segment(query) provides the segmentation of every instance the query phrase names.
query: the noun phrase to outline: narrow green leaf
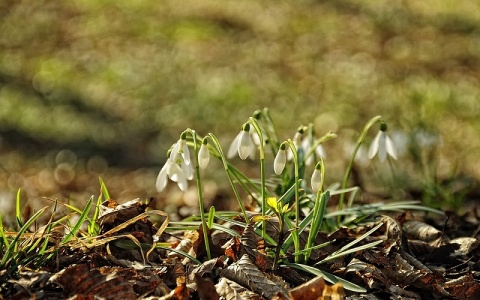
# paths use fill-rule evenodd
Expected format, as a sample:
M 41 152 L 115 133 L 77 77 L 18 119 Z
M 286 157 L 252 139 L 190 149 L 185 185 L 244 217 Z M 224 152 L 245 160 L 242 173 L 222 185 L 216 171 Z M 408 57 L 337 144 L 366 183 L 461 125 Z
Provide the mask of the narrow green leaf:
M 82 212 L 79 219 L 78 220 L 70 232 L 62 239 L 61 244 L 64 244 L 68 242 L 72 237 L 76 235 L 87 217 L 88 214 L 93 201 L 93 196 L 91 196 L 87 203 L 85 208 Z
M 209 212 L 207 225 L 209 229 L 212 229 L 214 223 L 215 213 L 215 207 L 213 206 L 211 206 Z
M 2 216 L 0 213 L 0 233 L 3 245 L 5 245 L 6 248 L 8 248 L 10 244 L 7 237 L 4 232 L 4 229 Z
M 374 242 L 373 242 L 357 247 L 349 249 L 348 250 L 335 252 L 330 255 L 324 259 L 314 265 L 318 265 L 335 259 L 349 254 L 352 253 L 370 248 L 375 246 L 384 242 L 385 241 L 379 240 Z
M 365 293 L 367 290 L 364 288 L 346 280 L 342 278 L 329 273 L 318 269 L 314 267 L 302 264 L 294 263 L 283 263 L 287 266 L 300 270 L 310 273 L 317 276 L 321 276 L 328 282 L 334 284 L 339 282 L 343 285 L 344 289 L 355 292 Z
M 97 223 L 98 218 L 99 214 L 100 207 L 102 202 L 102 198 L 100 194 L 95 205 L 94 213 L 90 221 L 88 228 L 88 232 L 91 237 L 95 236 L 99 234 L 99 226 Z
M 6 262 L 11 258 L 12 253 L 15 254 L 15 253 L 18 248 L 18 242 L 21 237 L 23 234 L 36 220 L 44 211 L 46 208 L 46 206 L 35 213 L 20 229 L 14 239 L 10 244 L 6 251 L 5 251 L 4 255 L 0 264 L 0 268 L 1 267 L 5 266 Z
M 190 259 L 192 261 L 200 265 L 202 264 L 199 260 L 188 254 L 184 252 L 173 248 L 161 246 L 162 245 L 157 244 L 156 247 L 167 251 L 171 251 L 179 254 Z
M 99 177 L 99 181 L 101 189 L 101 194 L 102 194 L 104 199 L 107 200 L 111 199 L 107 188 L 104 182 L 101 178 L 102 177 Z
M 16 203 L 15 208 L 16 214 L 16 220 L 19 227 L 20 229 L 23 225 L 23 224 L 21 216 L 21 189 L 19 188 L 16 195 Z

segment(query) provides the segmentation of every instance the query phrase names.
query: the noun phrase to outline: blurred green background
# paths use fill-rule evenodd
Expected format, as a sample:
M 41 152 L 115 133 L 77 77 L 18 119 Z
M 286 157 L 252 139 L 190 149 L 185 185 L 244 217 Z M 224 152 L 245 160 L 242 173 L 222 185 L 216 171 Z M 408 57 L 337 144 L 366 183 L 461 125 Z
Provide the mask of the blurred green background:
M 430 202 L 475 190 L 480 174 L 480 1 L 432 0 L 376 1 L 370 0 L 308 1 L 151 1 L 80 1 L 2 0 L 0 6 L 0 209 L 10 209 L 18 187 L 22 188 L 24 197 L 35 210 L 44 205 L 43 197 L 86 201 L 91 194 L 98 194 L 98 176 L 102 176 L 113 195 L 120 200 L 156 196 L 155 178 L 165 158 L 166 151 L 184 129 L 190 126 L 202 135 L 214 132 L 226 147 L 253 111 L 268 106 L 282 138 L 291 138 L 299 125 L 314 123 L 318 137 L 331 130 L 340 136 L 326 143 L 328 182 L 340 181 L 348 158 L 346 153 L 367 120 L 381 114 L 389 125 L 389 134 L 396 140 L 400 158 L 394 164 L 395 176 L 377 161 L 358 164 L 361 183 L 368 190 L 382 194 L 385 190 L 374 187 L 389 186 L 396 197 L 419 197 Z M 221 187 L 224 176 L 211 172 L 212 195 Z M 369 143 L 377 129 L 368 135 Z

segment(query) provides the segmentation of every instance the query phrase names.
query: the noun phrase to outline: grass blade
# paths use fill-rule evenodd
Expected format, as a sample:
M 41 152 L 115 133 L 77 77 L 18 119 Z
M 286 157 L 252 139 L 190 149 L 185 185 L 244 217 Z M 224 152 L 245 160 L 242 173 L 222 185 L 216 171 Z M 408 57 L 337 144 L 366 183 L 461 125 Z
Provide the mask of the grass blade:
M 328 282 L 334 284 L 340 282 L 346 290 L 363 293 L 366 292 L 366 289 L 342 278 L 329 273 L 318 269 L 314 267 L 302 264 L 294 263 L 283 263 L 287 266 L 300 270 L 310 273 L 317 276 L 321 276 Z
M 85 208 L 81 214 L 80 217 L 71 231 L 62 239 L 61 244 L 65 244 L 66 243 L 75 235 L 76 235 L 82 225 L 87 217 L 88 214 L 93 201 L 93 195 L 88 201 Z
M 18 242 L 19 240 L 25 232 L 36 220 L 44 211 L 47 207 L 44 207 L 35 213 L 20 229 L 14 239 L 10 244 L 5 252 L 1 262 L 0 263 L 0 267 L 4 267 L 7 262 L 11 257 L 13 252 L 14 255 L 17 251 L 18 247 Z

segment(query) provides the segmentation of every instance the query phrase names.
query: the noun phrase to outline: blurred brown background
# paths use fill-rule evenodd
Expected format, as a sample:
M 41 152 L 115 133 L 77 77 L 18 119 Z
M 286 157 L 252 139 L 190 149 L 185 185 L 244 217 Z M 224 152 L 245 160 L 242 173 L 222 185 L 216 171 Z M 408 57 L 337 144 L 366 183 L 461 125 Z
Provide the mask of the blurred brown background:
M 159 195 L 155 191 L 155 178 L 165 159 L 166 151 L 184 129 L 190 127 L 203 135 L 214 132 L 226 147 L 253 111 L 268 106 L 282 138 L 290 138 L 300 124 L 314 123 L 318 137 L 331 130 L 340 136 L 326 144 L 328 183 L 340 181 L 348 158 L 348 149 L 369 117 L 381 114 L 389 124 L 389 132 L 396 142 L 401 157 L 395 164 L 396 173 L 393 179 L 389 169 L 374 162 L 358 165 L 372 186 L 387 186 L 399 197 L 411 191 L 423 191 L 420 196 L 426 201 L 462 201 L 461 196 L 475 190 L 480 174 L 480 3 L 476 1 L 369 1 L 361 0 L 280 2 L 276 1 L 89 1 L 3 0 L 0 6 L 0 212 L 11 210 L 18 187 L 22 188 L 23 198 L 34 209 L 44 206 L 43 196 L 82 203 L 99 192 L 98 176 L 102 177 L 114 197 L 122 201 Z M 208 172 L 211 195 L 227 185 L 218 163 Z M 173 186 L 171 199 L 181 198 Z

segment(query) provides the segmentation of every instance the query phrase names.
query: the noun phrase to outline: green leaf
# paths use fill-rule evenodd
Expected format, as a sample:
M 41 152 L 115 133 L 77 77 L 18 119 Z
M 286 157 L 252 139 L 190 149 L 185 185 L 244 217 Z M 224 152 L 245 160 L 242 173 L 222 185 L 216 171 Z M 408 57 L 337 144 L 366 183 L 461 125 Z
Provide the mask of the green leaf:
M 367 291 L 366 289 L 342 278 L 329 273 L 318 269 L 314 267 L 302 264 L 294 263 L 287 263 L 286 261 L 285 265 L 290 267 L 310 273 L 317 276 L 321 276 L 328 282 L 334 284 L 339 282 L 343 285 L 344 289 L 355 292 L 364 293 Z
M 111 199 L 110 195 L 109 194 L 108 190 L 104 182 L 101 178 L 102 177 L 99 177 L 99 181 L 101 190 L 101 194 L 102 194 L 104 199 L 107 200 Z
M 93 195 L 88 201 L 78 220 L 70 232 L 62 239 L 61 244 L 64 244 L 68 242 L 71 238 L 77 234 L 80 228 L 86 219 L 93 201 Z
M 213 206 L 211 206 L 209 212 L 207 225 L 209 229 L 212 229 L 214 223 L 215 213 L 215 207 Z
M 4 254 L 2 260 L 0 264 L 0 268 L 1 267 L 5 266 L 6 262 L 11 258 L 12 254 L 16 254 L 18 247 L 18 242 L 20 238 L 23 234 L 36 220 L 44 211 L 47 207 L 44 207 L 34 214 L 20 229 L 14 239 L 10 244 Z M 3 236 L 3 231 L 2 234 Z

